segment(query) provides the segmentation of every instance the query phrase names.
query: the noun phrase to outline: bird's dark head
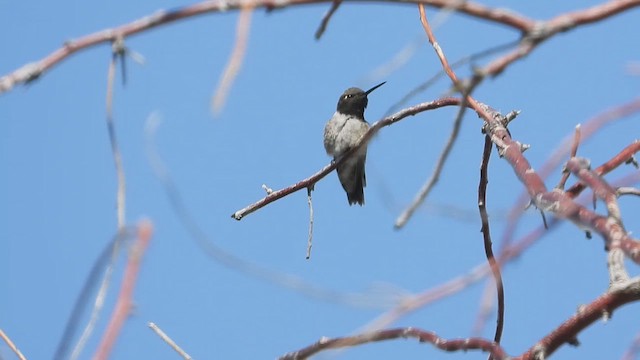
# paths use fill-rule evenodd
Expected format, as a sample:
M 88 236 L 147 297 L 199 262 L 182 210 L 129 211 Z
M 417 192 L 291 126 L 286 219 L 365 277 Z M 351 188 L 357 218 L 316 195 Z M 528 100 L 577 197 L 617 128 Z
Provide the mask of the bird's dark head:
M 357 116 L 364 119 L 364 111 L 368 104 L 368 100 L 367 95 L 387 82 L 383 82 L 364 92 L 362 89 L 353 87 L 346 90 L 340 97 L 337 106 L 337 111 L 344 114 Z

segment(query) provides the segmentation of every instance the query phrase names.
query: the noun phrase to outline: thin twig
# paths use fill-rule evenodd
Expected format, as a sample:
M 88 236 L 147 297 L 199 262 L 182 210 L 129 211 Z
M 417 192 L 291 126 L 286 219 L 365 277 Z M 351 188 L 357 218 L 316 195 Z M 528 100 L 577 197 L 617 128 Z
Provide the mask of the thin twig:
M 307 190 L 309 210 L 309 224 L 308 241 L 307 246 L 306 259 L 310 259 L 313 237 L 313 228 L 314 220 L 313 211 L 312 196 L 312 192 L 313 188 L 311 187 L 310 186 Z
M 117 40 L 114 43 L 114 49 L 108 70 L 108 75 L 106 99 L 106 117 L 109 139 L 116 171 L 117 179 L 117 197 L 116 202 L 117 220 L 118 230 L 123 229 L 125 225 L 126 199 L 126 185 L 124 169 L 121 155 L 118 144 L 113 116 L 113 91 L 116 63 L 124 45 L 121 37 L 116 37 Z
M 626 163 L 629 159 L 633 158 L 634 154 L 640 152 L 640 141 L 636 141 L 626 147 L 607 162 L 601 165 L 594 170 L 594 173 L 598 176 L 603 176 L 607 174 L 618 167 Z M 586 187 L 586 184 L 579 182 L 568 189 L 566 192 L 568 195 L 574 197 L 581 193 Z
M 251 24 L 251 17 L 253 10 L 252 6 L 248 5 L 241 8 L 237 23 L 235 45 L 224 71 L 219 82 L 218 86 L 212 99 L 212 109 L 215 114 L 219 114 L 223 107 L 231 87 L 241 67 L 246 51 Z
M 420 13 L 420 18 L 424 28 L 427 33 L 429 40 L 441 61 L 444 72 L 448 75 L 453 82 L 456 89 L 461 92 L 463 100 L 461 104 L 455 120 L 453 129 L 437 161 L 431 176 L 422 187 L 412 202 L 398 217 L 394 225 L 396 229 L 402 228 L 412 216 L 417 209 L 424 201 L 437 182 L 455 142 L 458 136 L 459 131 L 466 109 L 467 104 L 480 113 L 481 111 L 477 103 L 470 95 L 471 91 L 480 81 L 481 77 L 474 77 L 474 81 L 468 86 L 462 86 L 459 82 L 455 74 L 449 65 L 447 60 L 442 50 L 437 42 L 425 15 L 424 6 L 419 5 Z
M 436 162 L 436 164 L 428 180 L 423 185 L 416 195 L 411 204 L 399 215 L 394 224 L 394 228 L 397 229 L 403 228 L 417 209 L 422 205 L 429 194 L 438 181 L 451 151 L 456 142 L 463 119 L 463 113 L 467 107 L 460 106 L 451 131 L 449 136 Z
M 328 24 L 332 16 L 337 10 L 342 2 L 342 0 L 333 0 L 330 8 L 326 14 L 323 17 L 321 21 L 320 25 L 315 34 L 315 40 L 319 40 L 325 31 Z
M 570 158 L 574 158 L 577 154 L 577 150 L 581 139 L 581 125 L 579 124 L 575 127 L 574 140 L 571 149 L 570 154 Z M 557 189 L 564 190 L 565 185 L 570 175 L 568 171 L 564 171 L 562 175 L 561 179 L 559 183 L 556 187 Z
M 1 328 L 0 330 L 0 338 L 2 338 L 9 347 L 16 355 L 20 360 L 26 360 L 25 356 L 22 353 L 13 342 L 5 333 Z
M 399 100 L 389 107 L 385 114 L 385 116 L 390 114 L 406 104 L 411 99 L 427 89 L 437 82 L 437 81 L 447 74 L 443 69 L 439 69 L 434 75 L 408 92 Z M 494 46 L 470 55 L 465 56 L 452 63 L 450 65 L 453 70 L 461 66 L 490 55 L 518 45 L 519 41 L 510 41 L 505 43 Z
M 112 57 L 108 69 L 108 76 L 106 96 L 106 114 L 108 133 L 117 176 L 117 186 L 116 207 L 118 232 L 124 231 L 125 224 L 126 184 L 124 170 L 115 131 L 115 126 L 113 118 L 113 91 L 115 76 L 116 63 L 119 59 L 122 63 L 123 79 L 123 83 L 126 82 L 124 62 L 127 50 L 124 44 L 124 38 L 117 36 L 112 45 Z M 115 261 L 119 251 L 118 246 L 119 242 L 115 242 L 110 261 L 107 266 L 88 322 L 84 329 L 71 354 L 70 359 L 77 359 L 80 355 L 85 345 L 92 333 L 98 320 L 101 311 L 104 305 L 104 300 L 109 287 Z
M 156 334 L 185 360 L 190 360 L 193 358 L 187 353 L 178 345 L 163 331 L 153 322 L 148 323 L 149 328 L 153 330 Z
M 428 39 L 441 63 L 443 69 L 451 80 L 456 90 L 463 94 L 463 101 L 469 105 L 479 116 L 481 118 L 488 123 L 491 123 L 497 113 L 493 111 L 490 114 L 488 107 L 480 104 L 470 95 L 470 91 L 483 77 L 483 75 L 475 75 L 471 82 L 472 85 L 466 86 L 461 82 L 449 64 L 448 60 L 438 42 L 427 19 L 424 5 L 421 2 L 418 6 L 419 10 L 421 23 L 427 35 Z M 495 124 L 501 127 L 505 127 L 506 132 L 506 124 Z M 503 120 L 501 116 L 499 120 Z
M 102 339 L 95 353 L 93 358 L 97 360 L 104 360 L 109 358 L 109 355 L 133 306 L 133 293 L 139 272 L 142 258 L 151 238 L 153 230 L 153 226 L 151 222 L 147 220 L 143 220 L 138 224 L 137 231 L 137 240 L 133 245 L 129 255 L 129 259 L 123 275 L 123 280 L 118 298 L 110 320 Z
M 489 220 L 486 205 L 486 196 L 488 181 L 488 166 L 490 159 L 492 147 L 493 143 L 488 135 L 486 135 L 484 145 L 480 171 L 480 177 L 478 193 L 478 206 L 482 225 L 481 230 L 483 235 L 485 254 L 492 271 L 496 285 L 496 289 L 498 301 L 498 309 L 494 341 L 499 344 L 501 340 L 504 324 L 504 315 L 505 311 L 504 296 L 504 287 L 500 267 L 493 254 Z

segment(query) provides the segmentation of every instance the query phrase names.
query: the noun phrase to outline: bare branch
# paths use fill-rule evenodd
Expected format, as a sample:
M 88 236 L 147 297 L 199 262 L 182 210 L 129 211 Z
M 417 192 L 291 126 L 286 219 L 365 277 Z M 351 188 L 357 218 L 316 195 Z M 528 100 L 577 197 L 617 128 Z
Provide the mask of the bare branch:
M 570 154 L 570 158 L 574 158 L 577 154 L 577 150 L 580 142 L 581 134 L 580 128 L 580 124 L 578 124 L 575 128 L 573 145 L 572 145 Z M 569 172 L 565 171 L 563 173 L 560 181 L 556 188 L 559 189 L 563 190 L 567 181 L 569 177 Z
M 280 357 L 279 360 L 299 360 L 306 359 L 313 355 L 326 350 L 350 347 L 367 343 L 383 341 L 404 338 L 414 338 L 423 343 L 429 343 L 439 349 L 450 352 L 474 350 L 480 350 L 491 354 L 494 359 L 505 359 L 509 358 L 503 349 L 496 343 L 486 339 L 480 338 L 452 339 L 445 339 L 440 337 L 435 333 L 411 327 L 377 331 L 353 336 L 329 339 L 323 338 L 314 344 L 294 352 L 286 354 Z
M 358 144 L 338 160 L 331 163 L 309 177 L 298 182 L 288 187 L 272 192 L 262 199 L 239 210 L 233 213 L 231 217 L 237 220 L 241 220 L 245 216 L 279 199 L 305 188 L 312 186 L 331 172 L 340 164 L 347 159 L 353 154 L 362 146 L 369 142 L 372 137 L 382 128 L 393 124 L 409 116 L 412 116 L 422 112 L 442 107 L 460 105 L 460 100 L 456 98 L 443 98 L 433 101 L 419 104 L 402 110 L 390 116 L 384 118 L 373 124 L 360 140 Z
M 191 356 L 187 353 L 179 346 L 163 331 L 154 323 L 148 323 L 149 328 L 153 330 L 156 334 L 185 360 L 192 360 Z
M 121 153 L 119 149 L 113 116 L 113 87 L 115 75 L 116 62 L 120 55 L 124 51 L 123 38 L 117 37 L 114 43 L 112 58 L 109 64 L 106 98 L 106 117 L 108 133 L 114 162 L 116 170 L 117 182 L 117 196 L 116 200 L 117 222 L 119 231 L 123 229 L 125 225 L 126 201 L 126 183 L 124 170 Z
M 594 170 L 594 173 L 598 176 L 602 176 L 607 174 L 618 167 L 626 163 L 629 159 L 633 158 L 634 153 L 640 152 L 640 141 L 636 141 L 625 148 L 612 158 L 611 159 Z M 579 182 L 571 187 L 566 191 L 569 196 L 575 197 L 586 188 L 586 184 Z

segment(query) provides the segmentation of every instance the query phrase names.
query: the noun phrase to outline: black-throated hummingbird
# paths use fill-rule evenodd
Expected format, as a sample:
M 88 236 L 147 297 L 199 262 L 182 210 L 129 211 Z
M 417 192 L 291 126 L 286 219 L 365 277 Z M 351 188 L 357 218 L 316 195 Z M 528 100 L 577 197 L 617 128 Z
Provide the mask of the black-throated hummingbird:
M 357 144 L 359 139 L 369 130 L 369 124 L 365 121 L 364 112 L 368 102 L 367 95 L 387 82 L 383 82 L 366 91 L 353 87 L 346 90 L 339 98 L 336 111 L 324 128 L 324 146 L 327 153 L 336 161 Z M 367 147 L 365 143 L 357 152 L 337 167 L 338 177 L 346 193 L 350 205 L 357 203 L 362 206 L 364 202 L 364 188 L 366 184 L 365 166 Z

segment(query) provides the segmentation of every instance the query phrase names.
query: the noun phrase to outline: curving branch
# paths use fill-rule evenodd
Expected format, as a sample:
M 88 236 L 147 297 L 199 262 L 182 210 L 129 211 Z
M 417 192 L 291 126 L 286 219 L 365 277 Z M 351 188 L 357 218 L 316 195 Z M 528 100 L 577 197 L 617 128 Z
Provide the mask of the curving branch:
M 530 360 L 545 359 L 564 344 L 578 344 L 577 336 L 580 332 L 595 322 L 601 319 L 608 319 L 615 310 L 628 303 L 640 300 L 640 278 L 635 278 L 619 284 L 590 303 L 581 307 L 576 313 L 526 351 L 520 356 L 510 357 L 498 343 L 482 338 L 454 339 L 450 340 L 439 337 L 436 333 L 411 327 L 381 330 L 345 337 L 329 339 L 323 338 L 313 344 L 299 350 L 282 355 L 278 360 L 302 360 L 326 350 L 344 348 L 375 342 L 404 338 L 416 338 L 422 343 L 429 343 L 442 350 L 451 352 L 456 351 L 481 350 L 490 354 L 493 359 Z
M 112 42 L 178 21 L 209 13 L 221 13 L 231 10 L 239 10 L 243 8 L 263 8 L 269 11 L 290 6 L 332 2 L 334 0 L 255 0 L 251 1 L 235 0 L 225 0 L 221 1 L 205 1 L 171 10 L 159 10 L 152 14 L 119 26 L 102 30 L 83 36 L 78 39 L 66 41 L 62 46 L 43 58 L 26 64 L 4 76 L 0 77 L 0 94 L 10 91 L 17 85 L 29 83 L 37 79 L 58 64 L 77 52 L 99 45 Z M 534 21 L 516 13 L 492 8 L 472 2 L 465 2 L 455 8 L 458 12 L 504 25 L 523 32 L 528 31 L 534 27 Z M 450 0 L 372 0 L 375 1 L 397 3 L 423 3 L 437 8 L 450 7 Z
M 231 214 L 231 217 L 237 220 L 241 220 L 244 216 L 248 215 L 261 208 L 275 201 L 302 189 L 312 187 L 316 183 L 327 175 L 339 165 L 372 139 L 381 128 L 391 125 L 409 116 L 412 116 L 422 112 L 448 106 L 453 106 L 460 105 L 461 100 L 457 98 L 443 98 L 434 101 L 422 103 L 402 110 L 390 116 L 384 118 L 374 123 L 355 146 L 341 158 L 337 161 L 333 161 L 311 176 L 283 189 L 271 192 L 265 197 L 250 205 Z
M 498 299 L 498 306 L 496 326 L 494 341 L 499 344 L 501 340 L 504 324 L 504 314 L 505 310 L 504 299 L 504 286 L 501 273 L 500 266 L 493 253 L 490 226 L 488 213 L 486 207 L 486 197 L 488 182 L 488 168 L 492 147 L 492 143 L 489 137 L 485 135 L 485 139 L 480 170 L 480 177 L 478 193 L 478 206 L 482 224 L 481 229 L 483 236 L 485 252 L 486 257 L 493 274 L 496 285 L 496 295 Z
M 491 354 L 494 359 L 507 359 L 509 358 L 505 351 L 496 343 L 483 338 L 447 339 L 440 337 L 434 332 L 427 331 L 412 327 L 383 330 L 347 337 L 329 339 L 323 338 L 311 345 L 297 351 L 286 354 L 280 357 L 279 360 L 299 360 L 306 359 L 313 355 L 326 350 L 344 348 L 369 343 L 404 338 L 414 338 L 418 340 L 422 343 L 429 343 L 439 349 L 450 352 L 474 350 L 480 350 Z

